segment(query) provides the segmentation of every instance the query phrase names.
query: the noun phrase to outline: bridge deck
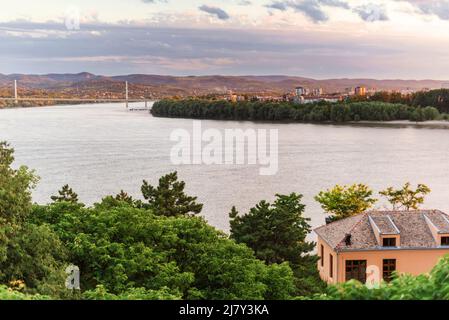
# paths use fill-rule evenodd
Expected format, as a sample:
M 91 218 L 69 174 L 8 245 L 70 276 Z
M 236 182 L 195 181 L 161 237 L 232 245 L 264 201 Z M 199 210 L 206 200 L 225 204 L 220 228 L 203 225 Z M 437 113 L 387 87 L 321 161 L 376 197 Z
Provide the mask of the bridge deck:
M 109 99 L 101 98 L 95 99 L 88 98 L 90 99 L 84 98 L 31 98 L 33 97 L 27 98 L 4 98 L 0 97 L 0 101 L 48 101 L 71 102 L 116 102 L 127 103 L 125 102 L 131 103 L 142 102 L 153 101 L 150 99 L 127 99 L 129 100 L 123 99 Z

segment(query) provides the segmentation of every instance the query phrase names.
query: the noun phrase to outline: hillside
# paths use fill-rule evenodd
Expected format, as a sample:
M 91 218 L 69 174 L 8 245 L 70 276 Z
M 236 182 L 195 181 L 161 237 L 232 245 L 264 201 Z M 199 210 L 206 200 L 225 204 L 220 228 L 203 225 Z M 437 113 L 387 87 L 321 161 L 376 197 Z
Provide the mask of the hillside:
M 7 91 L 12 88 L 14 80 L 18 80 L 20 89 L 39 89 L 52 92 L 62 92 L 66 94 L 81 94 L 85 95 L 95 94 L 100 92 L 105 95 L 115 95 L 122 94 L 124 90 L 123 82 L 128 81 L 130 85 L 130 92 L 137 96 L 148 95 L 158 97 L 177 95 L 183 96 L 195 94 L 217 94 L 226 93 L 230 90 L 245 93 L 274 93 L 279 94 L 290 92 L 297 86 L 303 86 L 311 88 L 322 88 L 326 93 L 342 92 L 347 88 L 363 85 L 369 88 L 374 88 L 382 90 L 403 90 L 407 89 L 418 90 L 426 88 L 434 89 L 441 88 L 446 81 L 432 80 L 387 80 L 365 79 L 331 79 L 319 80 L 308 78 L 277 75 L 269 76 L 221 76 L 217 75 L 205 76 L 190 76 L 182 77 L 138 74 L 115 76 L 103 76 L 85 72 L 76 74 L 56 74 L 36 75 L 16 74 L 6 75 L 0 74 L 0 88 Z

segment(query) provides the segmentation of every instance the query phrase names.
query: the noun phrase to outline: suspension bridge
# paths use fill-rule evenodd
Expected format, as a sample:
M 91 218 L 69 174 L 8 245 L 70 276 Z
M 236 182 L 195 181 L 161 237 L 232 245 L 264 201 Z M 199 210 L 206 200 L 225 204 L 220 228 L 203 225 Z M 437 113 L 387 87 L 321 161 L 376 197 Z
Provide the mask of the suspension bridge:
M 132 111 L 145 111 L 150 110 L 149 102 L 154 100 L 148 99 L 130 99 L 129 96 L 128 82 L 125 82 L 125 96 L 123 99 L 117 98 L 56 98 L 52 97 L 47 98 L 41 97 L 19 97 L 18 92 L 17 79 L 14 82 L 14 97 L 0 97 L 0 101 L 12 101 L 17 104 L 22 101 L 35 101 L 64 102 L 71 102 L 94 103 L 124 103 L 127 110 Z M 143 103 L 143 105 L 129 105 L 132 103 Z

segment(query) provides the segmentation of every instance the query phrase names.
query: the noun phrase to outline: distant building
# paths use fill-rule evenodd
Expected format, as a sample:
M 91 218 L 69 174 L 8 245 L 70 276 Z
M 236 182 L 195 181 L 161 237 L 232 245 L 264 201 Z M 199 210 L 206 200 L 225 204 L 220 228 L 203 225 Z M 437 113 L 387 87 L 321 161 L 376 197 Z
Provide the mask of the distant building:
M 315 96 L 319 97 L 319 96 L 323 95 L 323 89 L 321 88 L 317 88 L 312 90 L 312 95 Z
M 449 89 L 449 82 L 445 82 L 444 84 L 443 82 L 441 88 L 444 89 Z
M 365 96 L 367 92 L 366 87 L 362 86 L 357 86 L 359 87 L 356 87 L 354 92 L 356 96 Z
M 295 92 L 296 96 L 300 97 L 301 96 L 306 95 L 306 91 L 307 89 L 303 87 L 300 86 L 295 88 Z
M 353 87 L 347 87 L 346 89 L 345 87 L 344 93 L 348 95 L 353 95 L 355 91 L 355 88 Z

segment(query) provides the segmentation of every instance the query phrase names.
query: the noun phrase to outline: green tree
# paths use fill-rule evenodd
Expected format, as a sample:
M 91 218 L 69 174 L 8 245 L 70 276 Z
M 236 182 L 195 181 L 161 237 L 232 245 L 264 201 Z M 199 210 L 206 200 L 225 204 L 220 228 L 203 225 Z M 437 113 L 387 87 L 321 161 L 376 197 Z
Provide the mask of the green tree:
M 121 192 L 115 196 L 115 199 L 119 201 L 128 202 L 126 203 L 132 204 L 134 203 L 134 199 L 127 193 L 122 190 L 121 191 Z
M 311 232 L 311 228 L 309 224 L 310 219 L 303 216 L 305 206 L 301 203 L 302 195 L 293 193 L 289 195 L 276 195 L 276 199 L 273 205 L 263 200 L 253 208 L 245 215 L 239 216 L 237 211 L 234 206 L 230 214 L 231 238 L 241 243 L 245 244 L 254 250 L 257 258 L 265 261 L 269 264 L 281 264 L 287 261 L 293 269 L 296 279 L 297 294 L 306 294 L 320 289 L 321 285 L 316 269 L 317 257 L 311 253 L 315 247 L 315 243 L 306 241 L 307 235 Z
M 21 224 L 30 213 L 32 204 L 31 203 L 32 197 L 31 193 L 35 186 L 38 180 L 38 178 L 33 171 L 29 170 L 26 166 L 20 166 L 17 170 L 11 167 L 14 161 L 14 150 L 7 142 L 0 142 L 0 225 L 2 222 L 15 223 Z
M 163 288 L 160 290 L 148 290 L 144 288 L 132 288 L 126 291 L 119 294 L 113 294 L 109 292 L 103 285 L 98 285 L 94 290 L 90 290 L 86 291 L 81 295 L 84 300 L 122 300 L 120 301 L 129 300 L 179 300 L 183 297 L 172 292 L 167 288 Z
M 38 225 L 26 223 L 21 226 L 6 226 L 7 232 L 7 237 L 6 242 L 3 242 L 4 247 L 5 259 L 0 259 L 0 283 L 7 285 L 18 281 L 23 282 L 24 286 L 23 291 L 27 293 L 50 295 L 54 297 L 64 297 L 67 293 L 64 285 L 66 276 L 64 270 L 67 263 L 67 251 L 57 235 L 46 225 Z
M 408 181 L 401 189 L 395 189 L 392 187 L 390 187 L 385 190 L 380 192 L 380 195 L 386 197 L 388 201 L 392 204 L 394 210 L 403 209 L 407 211 L 411 210 L 411 209 L 415 210 L 419 209 L 419 205 L 424 203 L 425 196 L 431 192 L 431 189 L 427 186 L 423 184 L 418 184 L 417 189 L 411 189 L 411 185 Z
M 37 181 L 35 174 L 23 166 L 15 170 L 11 166 L 14 160 L 14 151 L 6 142 L 0 142 L 0 284 L 9 285 L 13 283 L 22 283 L 24 293 L 49 293 L 55 295 L 60 293 L 64 284 L 64 278 L 65 250 L 56 234 L 47 226 L 43 225 L 39 226 L 32 223 L 31 210 L 32 212 L 31 191 Z
M 343 186 L 337 185 L 332 189 L 320 192 L 315 198 L 316 201 L 320 203 L 323 210 L 327 213 L 332 215 L 328 219 L 328 221 L 335 221 L 354 215 L 361 213 L 372 207 L 377 200 L 372 197 L 373 191 L 367 186 L 363 184 L 356 184 L 348 186 Z
M 197 214 L 201 212 L 203 205 L 196 202 L 197 197 L 188 196 L 184 191 L 185 187 L 185 181 L 178 181 L 177 171 L 164 176 L 159 179 L 159 186 L 154 187 L 144 180 L 141 189 L 144 198 L 148 201 L 149 205 L 148 207 L 152 209 L 156 214 L 167 216 L 179 216 L 191 214 Z
M 51 195 L 51 200 L 55 202 L 63 202 L 78 203 L 78 197 L 77 193 L 74 192 L 72 188 L 70 188 L 67 184 L 62 187 L 62 189 L 58 191 L 58 195 L 52 196 Z
M 0 300 L 2 301 L 9 300 L 9 301 L 16 300 L 51 300 L 52 298 L 53 297 L 36 294 L 37 295 L 30 294 L 26 294 L 18 290 L 15 290 L 6 286 L 2 285 L 0 285 Z
M 101 297 L 122 298 L 128 297 L 145 298 L 170 296 L 174 298 L 193 299 L 263 299 L 269 297 L 291 297 L 294 280 L 290 268 L 286 265 L 275 268 L 267 265 L 255 257 L 253 251 L 244 245 L 235 243 L 224 234 L 210 226 L 201 218 L 189 216 L 167 217 L 153 214 L 151 209 L 137 208 L 125 202 L 112 206 L 100 203 L 91 208 L 86 208 L 63 202 L 49 205 L 35 207 L 35 215 L 43 225 L 50 219 L 52 227 L 68 249 L 70 261 L 79 267 L 82 273 L 81 284 L 82 289 L 90 292 L 82 297 L 100 299 Z M 114 197 L 105 197 L 106 201 Z

